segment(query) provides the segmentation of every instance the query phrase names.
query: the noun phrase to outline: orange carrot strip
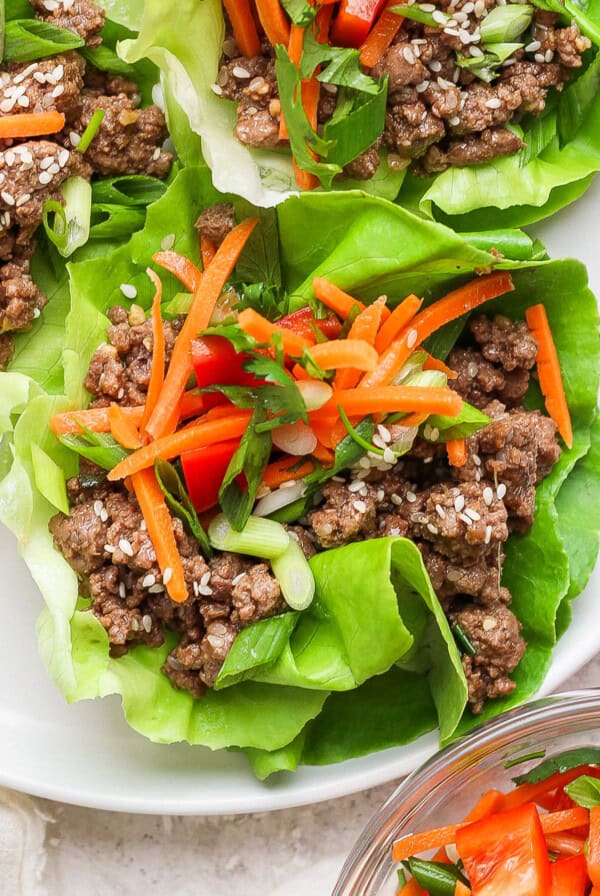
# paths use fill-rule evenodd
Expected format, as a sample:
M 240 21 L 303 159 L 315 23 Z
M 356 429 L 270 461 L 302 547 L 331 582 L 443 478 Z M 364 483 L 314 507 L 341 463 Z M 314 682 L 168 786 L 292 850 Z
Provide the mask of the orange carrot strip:
M 231 23 L 236 44 L 244 57 L 251 58 L 260 55 L 260 41 L 249 0 L 224 0 L 224 5 Z
M 188 596 L 181 559 L 175 538 L 171 516 L 153 470 L 148 468 L 137 473 L 132 478 L 132 485 L 147 527 L 148 534 L 154 548 L 167 592 L 173 601 L 180 603 L 186 600 Z
M 315 29 L 316 37 L 318 42 L 324 44 L 328 43 L 330 26 L 334 10 L 332 3 L 332 0 L 326 0 L 326 2 L 321 4 L 321 8 L 318 11 L 315 20 Z
M 302 336 L 291 330 L 273 324 L 257 312 L 250 308 L 245 308 L 238 316 L 238 325 L 247 333 L 259 341 L 265 343 L 270 341 L 274 334 L 278 334 L 281 338 L 282 345 L 285 353 L 291 355 L 302 355 L 304 348 L 311 348 L 311 343 Z
M 312 452 L 312 456 L 325 465 L 328 466 L 332 465 L 334 460 L 334 453 L 328 448 L 319 442 Z
M 80 410 L 68 411 L 55 414 L 50 421 L 50 427 L 57 436 L 68 434 L 81 434 L 82 426 L 94 432 L 110 432 L 111 428 L 108 407 L 99 407 Z M 133 425 L 139 425 L 143 412 L 143 407 L 125 407 L 121 409 L 124 415 L 128 417 Z
M 422 369 L 429 370 L 436 370 L 442 372 L 451 380 L 457 379 L 458 375 L 455 371 L 450 368 L 441 360 L 427 353 L 427 356 Z M 423 350 L 420 346 L 418 350 Z
M 325 418 L 341 405 L 348 416 L 361 416 L 384 411 L 388 413 L 401 412 L 427 412 L 431 414 L 440 414 L 452 417 L 459 414 L 463 403 L 462 398 L 455 392 L 449 389 L 437 387 L 384 386 L 367 390 L 360 388 L 345 390 L 335 390 L 332 397 L 321 409 Z
M 385 297 L 382 296 L 358 314 L 353 323 L 348 334 L 348 340 L 365 340 L 371 347 L 375 344 L 385 305 Z M 338 370 L 334 379 L 334 387 L 341 389 L 352 388 L 357 385 L 360 378 L 360 370 L 356 368 Z
M 137 450 L 115 466 L 107 476 L 112 482 L 132 475 L 150 466 L 159 458 L 168 460 L 178 456 L 183 452 L 210 445 L 214 442 L 229 440 L 241 435 L 246 428 L 251 415 L 250 411 L 234 409 L 227 418 L 205 421 L 201 419 L 199 423 L 160 438 Z
M 38 112 L 2 115 L 0 119 L 0 139 L 22 138 L 40 136 L 60 132 L 65 126 L 65 117 L 63 113 L 55 111 L 46 112 Z
M 333 311 L 341 318 L 345 320 L 356 305 L 361 312 L 366 307 L 364 303 L 345 292 L 324 278 L 318 277 L 313 279 L 312 285 L 316 298 Z
M 422 304 L 422 300 L 414 295 L 410 295 L 399 304 L 390 314 L 387 320 L 382 325 L 375 342 L 375 346 L 378 352 L 381 353 L 388 348 L 400 332 L 418 312 Z
M 175 343 L 170 362 L 161 393 L 147 424 L 146 431 L 152 438 L 156 439 L 165 434 L 166 428 L 173 407 L 178 404 L 192 370 L 192 363 L 190 347 L 192 339 L 209 324 L 214 308 L 247 240 L 257 223 L 257 218 L 244 220 L 233 229 L 223 241 L 210 265 L 204 273 L 194 295 L 191 307 Z
M 464 884 L 460 881 L 457 881 L 455 887 L 454 896 L 471 896 L 472 891 Z
M 334 450 L 339 443 L 348 433 L 343 423 L 340 419 L 332 418 L 319 418 L 309 413 L 310 424 L 319 442 L 330 450 Z
M 311 379 L 311 377 L 307 370 L 299 364 L 295 364 L 292 368 L 292 374 L 296 380 L 302 380 Z
M 199 287 L 202 277 L 202 273 L 199 268 L 188 259 L 178 253 L 169 250 L 155 253 L 152 257 L 154 262 L 168 271 L 178 278 L 188 291 L 195 293 Z
M 582 807 L 576 807 L 571 809 L 551 813 L 547 813 L 540 816 L 543 831 L 545 835 L 557 833 L 589 824 L 589 815 L 587 810 Z
M 153 343 L 151 371 L 143 417 L 139 428 L 144 429 L 157 402 L 164 382 L 165 355 L 165 338 L 161 311 L 162 289 L 162 282 L 155 272 L 147 267 L 146 273 L 155 285 L 155 294 L 152 306 L 152 327 Z
M 297 67 L 300 65 L 303 49 L 304 35 L 305 31 L 304 27 L 291 24 L 290 35 L 288 45 L 288 54 L 291 62 L 293 62 Z
M 430 413 L 411 413 L 404 417 L 398 421 L 397 425 L 401 425 L 405 427 L 419 427 L 426 420 Z
M 205 270 L 212 261 L 216 253 L 216 248 L 213 242 L 209 238 L 202 234 L 200 238 L 200 246 L 203 270 Z
M 556 424 L 560 434 L 569 449 L 573 444 L 573 434 L 570 414 L 566 398 L 558 356 L 544 305 L 538 304 L 526 309 L 526 321 L 532 333 L 538 344 L 538 350 L 536 362 L 540 386 L 544 398 L 547 411 Z
M 382 355 L 378 367 L 372 372 L 366 375 L 361 382 L 361 388 L 370 388 L 389 384 L 399 372 L 417 344 L 421 343 L 436 330 L 442 326 L 484 303 L 514 289 L 509 272 L 497 272 L 473 280 L 424 309 L 411 321 L 409 326 L 389 347 Z
M 405 19 L 400 15 L 384 10 L 371 30 L 360 50 L 360 62 L 366 68 L 374 67 L 388 49 Z
M 378 355 L 374 347 L 363 339 L 347 339 L 329 340 L 328 342 L 318 343 L 310 347 L 309 354 L 316 364 L 326 370 L 342 368 L 350 368 L 360 371 L 374 370 L 378 360 Z
M 298 466 L 298 457 L 286 456 L 271 463 L 266 467 L 263 473 L 262 482 L 269 487 L 273 489 L 279 487 L 283 482 L 301 479 L 305 476 L 314 471 L 315 465 L 309 460 L 304 462 Z
M 184 393 L 181 400 L 179 407 L 180 416 L 182 419 L 200 415 L 204 409 L 204 397 L 199 393 L 191 390 Z
M 132 422 L 130 417 L 122 412 L 125 410 L 116 404 L 111 404 L 108 409 L 108 415 L 110 423 L 110 430 L 115 440 L 126 449 L 135 450 L 141 446 L 140 435 L 137 426 Z
M 398 896 L 428 896 L 427 891 L 422 888 L 417 882 L 415 878 L 410 878 L 398 893 Z
M 258 15 L 263 28 L 268 39 L 274 46 L 278 44 L 288 45 L 290 33 L 290 24 L 278 0 L 255 0 Z
M 450 465 L 457 468 L 464 466 L 467 460 L 467 448 L 465 438 L 446 441 L 446 449 Z
M 468 823 L 478 821 L 488 817 L 493 814 L 502 809 L 505 794 L 499 791 L 491 789 L 485 792 L 463 820 L 463 823 Z
M 556 772 L 544 780 L 535 784 L 526 783 L 517 787 L 504 797 L 503 809 L 515 808 L 529 802 L 536 802 L 541 795 L 565 786 L 579 776 L 584 775 L 600 778 L 600 767 L 587 765 L 561 772 Z

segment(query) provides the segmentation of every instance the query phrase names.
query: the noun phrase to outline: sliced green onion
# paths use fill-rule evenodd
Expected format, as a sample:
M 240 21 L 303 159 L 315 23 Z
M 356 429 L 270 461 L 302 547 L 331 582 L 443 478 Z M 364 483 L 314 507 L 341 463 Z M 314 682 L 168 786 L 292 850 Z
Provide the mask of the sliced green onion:
M 544 749 L 519 756 L 504 762 L 503 768 L 508 769 L 521 764 L 524 762 L 540 758 L 544 758 L 546 753 Z
M 272 560 L 283 554 L 288 548 L 290 541 L 289 535 L 281 525 L 274 521 L 253 516 L 249 517 L 243 529 L 239 532 L 234 530 L 224 514 L 220 514 L 211 521 L 208 530 L 209 539 L 213 548 Z
M 5 31 L 5 4 L 3 1 L 0 5 L 0 60 L 4 58 Z
M 31 444 L 31 454 L 34 476 L 37 487 L 41 494 L 55 507 L 67 515 L 69 510 L 64 473 L 58 464 L 36 443 Z
M 404 383 L 408 377 L 418 372 L 421 372 L 427 357 L 427 353 L 423 350 L 419 350 L 414 352 L 402 367 L 392 382 L 396 385 Z
M 281 587 L 283 596 L 288 606 L 295 610 L 305 610 L 312 602 L 315 592 L 315 580 L 309 564 L 298 542 L 293 537 L 289 537 L 289 544 L 284 553 L 271 559 L 271 567 Z
M 456 623 L 452 627 L 452 632 L 458 644 L 464 653 L 470 656 L 474 656 L 478 652 L 460 624 Z
M 431 388 L 436 388 L 445 387 L 448 381 L 447 376 L 442 371 L 434 370 L 421 370 L 408 377 L 402 385 L 409 386 Z
M 533 6 L 520 4 L 510 4 L 505 6 L 496 6 L 481 23 L 480 27 L 481 41 L 484 45 L 489 44 L 509 43 L 516 40 L 531 24 L 534 9 Z
M 443 28 L 451 20 L 451 16 L 441 10 L 437 9 L 433 12 L 429 10 L 423 10 L 421 4 L 415 3 L 411 5 L 403 3 L 395 6 L 388 7 L 388 11 L 395 14 L 434 28 Z
M 64 29 L 36 19 L 20 19 L 5 22 L 4 33 L 3 62 L 28 62 L 83 47 L 85 42 L 79 35 L 68 29 Z
M 62 185 L 63 205 L 54 200 L 46 200 L 42 210 L 42 221 L 47 235 L 63 257 L 68 257 L 78 248 L 88 242 L 90 226 L 92 190 L 90 184 L 83 178 L 76 175 L 67 179 Z M 53 221 L 49 219 L 53 214 Z
M 76 148 L 78 152 L 85 153 L 94 138 L 98 132 L 105 116 L 105 110 L 101 109 L 96 109 L 92 116 L 79 141 Z

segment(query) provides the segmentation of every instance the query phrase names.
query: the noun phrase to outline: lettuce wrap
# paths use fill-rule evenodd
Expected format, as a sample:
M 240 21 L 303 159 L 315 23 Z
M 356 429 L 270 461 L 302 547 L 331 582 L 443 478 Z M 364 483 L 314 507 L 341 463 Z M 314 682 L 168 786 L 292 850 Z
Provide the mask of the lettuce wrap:
M 200 210 L 220 198 L 205 167 L 187 166 L 176 175 L 163 195 L 149 206 L 144 227 L 104 257 L 81 257 L 68 265 L 68 283 L 39 252 L 35 268 L 52 298 L 53 324 L 23 334 L 9 371 L 0 375 L 0 422 L 4 435 L 0 456 L 0 519 L 12 532 L 46 603 L 38 624 L 39 647 L 48 670 L 69 701 L 120 693 L 125 716 L 133 728 L 158 743 L 179 741 L 244 750 L 259 777 L 303 763 L 319 764 L 338 761 L 406 742 L 437 726 L 443 742 L 473 724 L 459 652 L 415 545 L 401 537 L 371 540 L 320 553 L 311 561 L 317 596 L 308 610 L 269 618 L 245 628 L 237 638 L 213 690 L 200 700 L 174 688 L 160 670 L 172 643 L 157 649 L 139 646 L 120 659 L 111 658 L 106 633 L 79 595 L 76 575 L 53 545 L 47 522 L 66 502 L 64 479 L 77 471 L 77 457 L 53 437 L 47 421 L 58 410 L 81 407 L 86 398 L 82 385 L 92 352 L 105 338 L 108 307 L 123 300 L 120 283 L 137 284 L 137 302 L 148 309 L 153 295 L 144 271 L 167 232 L 175 234 L 175 249 L 196 260 L 199 247 L 193 225 Z M 292 198 L 262 216 L 270 237 L 256 243 L 244 263 L 257 281 L 279 281 L 299 308 L 310 295 L 313 275 L 326 275 L 367 302 L 384 292 L 396 301 L 412 291 L 433 300 L 479 271 L 499 265 L 511 269 L 516 291 L 490 308 L 518 318 L 532 301 L 545 303 L 559 353 L 574 427 L 574 442 L 538 489 L 535 526 L 526 534 L 508 539 L 505 577 L 529 647 L 514 676 L 518 686 L 510 697 L 487 705 L 487 716 L 529 697 L 540 685 L 551 661 L 553 645 L 568 623 L 570 602 L 583 589 L 596 558 L 600 519 L 587 497 L 598 481 L 598 429 L 595 424 L 599 363 L 596 301 L 587 287 L 586 269 L 577 261 L 536 261 L 532 247 L 526 260 L 501 259 L 436 223 L 418 217 L 386 201 L 353 191 L 342 194 L 308 194 Z M 438 333 L 434 353 L 445 358 L 461 329 L 451 325 Z M 180 286 L 165 278 L 163 300 L 166 314 L 180 303 Z M 527 406 L 542 407 L 540 394 L 532 386 Z M 314 241 L 314 220 L 319 220 L 320 240 Z M 236 201 L 245 215 L 248 204 Z
M 533 0 L 533 5 L 574 21 L 594 46 L 584 54 L 584 65 L 559 93 L 554 91 L 541 115 L 528 117 L 510 126 L 522 139 L 526 147 L 515 154 L 464 168 L 451 167 L 434 177 L 418 178 L 390 168 L 384 161 L 372 181 L 335 180 L 336 188 L 360 187 L 426 216 L 438 219 L 461 231 L 480 231 L 500 226 L 519 227 L 546 217 L 581 196 L 600 167 L 600 5 L 595 1 L 561 4 L 552 0 Z M 158 0 L 146 2 L 138 39 L 120 43 L 119 52 L 129 63 L 148 56 L 161 69 L 163 84 L 185 111 L 194 131 L 201 136 L 203 152 L 218 190 L 235 193 L 260 206 L 272 206 L 284 200 L 296 187 L 289 151 L 257 149 L 242 145 L 233 134 L 236 118 L 235 105 L 216 96 L 212 88 L 217 79 L 225 30 L 221 0 L 205 0 L 201 4 L 189 0 L 179 3 L 167 20 Z

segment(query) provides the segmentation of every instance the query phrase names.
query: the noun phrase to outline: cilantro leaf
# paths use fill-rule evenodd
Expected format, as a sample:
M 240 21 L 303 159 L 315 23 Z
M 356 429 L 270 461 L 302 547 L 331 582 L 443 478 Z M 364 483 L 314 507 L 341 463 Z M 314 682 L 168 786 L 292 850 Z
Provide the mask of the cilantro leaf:
M 302 78 L 311 78 L 318 67 L 322 67 L 320 73 L 316 76 L 319 81 L 349 88 L 371 94 L 378 94 L 380 89 L 380 82 L 363 72 L 360 62 L 360 53 L 357 49 L 335 47 L 318 42 L 311 31 L 307 31 L 304 37 L 303 50 L 300 66 L 300 73 Z
M 589 809 L 600 805 L 600 780 L 587 775 L 582 775 L 564 787 L 565 791 L 574 802 L 583 807 Z
M 237 449 L 230 462 L 219 491 L 219 503 L 233 529 L 240 531 L 244 528 L 253 507 L 264 470 L 268 462 L 271 450 L 271 437 L 269 432 L 259 431 L 259 426 L 266 421 L 265 409 L 259 405 L 255 410 L 248 426 Z M 240 486 L 236 478 L 243 474 L 246 482 L 246 490 Z
M 221 336 L 227 339 L 233 346 L 238 353 L 245 352 L 250 352 L 256 347 L 257 343 L 256 339 L 243 331 L 236 323 L 224 323 L 201 331 L 201 335 L 206 336 Z
M 304 27 L 311 24 L 315 17 L 318 7 L 313 7 L 305 0 L 281 0 L 281 4 L 294 24 L 294 25 Z

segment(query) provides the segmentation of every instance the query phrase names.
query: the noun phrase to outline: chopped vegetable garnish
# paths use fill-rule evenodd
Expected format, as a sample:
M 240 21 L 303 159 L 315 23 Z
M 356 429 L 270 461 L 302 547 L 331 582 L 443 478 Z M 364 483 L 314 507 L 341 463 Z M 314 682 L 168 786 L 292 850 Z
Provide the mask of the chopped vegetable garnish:
M 260 41 L 251 8 L 250 0 L 224 0 L 224 5 L 230 20 L 235 40 L 241 54 L 249 58 L 259 55 L 260 51 Z
M 63 113 L 55 111 L 14 114 L 3 114 L 0 118 L 0 140 L 33 137 L 56 133 L 62 130 L 65 124 L 65 117 Z
M 274 521 L 250 515 L 243 530 L 239 531 L 234 530 L 224 514 L 220 514 L 211 521 L 208 532 L 212 546 L 220 550 L 230 551 L 268 559 L 272 559 L 281 556 L 287 549 L 290 542 L 290 537 L 282 525 Z
M 548 412 L 557 425 L 559 431 L 569 449 L 573 444 L 573 433 L 569 410 L 566 399 L 558 357 L 548 320 L 546 310 L 543 304 L 537 304 L 527 309 L 526 314 L 527 323 L 533 334 L 538 344 L 538 353 L 536 361 L 540 386 Z

